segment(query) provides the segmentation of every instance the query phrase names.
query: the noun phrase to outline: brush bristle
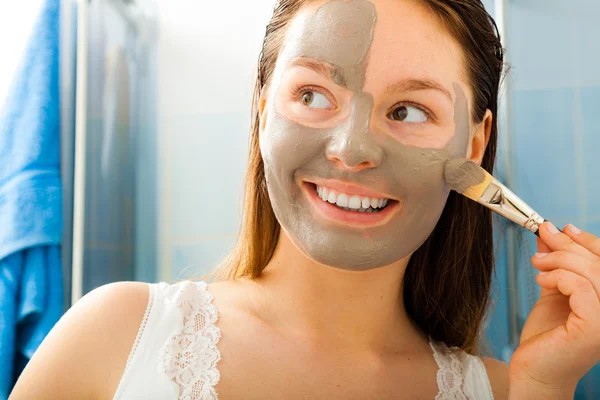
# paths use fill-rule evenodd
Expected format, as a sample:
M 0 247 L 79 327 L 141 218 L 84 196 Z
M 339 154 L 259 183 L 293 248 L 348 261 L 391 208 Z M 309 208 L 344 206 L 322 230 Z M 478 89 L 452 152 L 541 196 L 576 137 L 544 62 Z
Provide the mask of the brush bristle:
M 445 172 L 445 179 L 451 189 L 477 202 L 493 179 L 493 177 L 482 168 L 474 162 L 468 159 L 453 159 L 446 163 Z

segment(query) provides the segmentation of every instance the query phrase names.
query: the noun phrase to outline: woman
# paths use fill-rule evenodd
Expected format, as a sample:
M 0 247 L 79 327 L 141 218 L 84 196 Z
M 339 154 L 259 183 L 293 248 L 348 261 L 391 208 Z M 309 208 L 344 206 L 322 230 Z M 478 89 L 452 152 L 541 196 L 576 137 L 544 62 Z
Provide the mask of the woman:
M 527 322 L 510 367 L 498 361 L 474 356 L 488 304 L 493 264 L 491 216 L 486 209 L 451 192 L 443 180 L 444 161 L 467 156 L 492 171 L 497 139 L 495 112 L 504 56 L 494 24 L 478 0 L 280 0 L 267 30 L 258 70 L 243 228 L 236 247 L 218 274 L 221 280 L 207 286 L 202 281 L 151 285 L 129 282 L 108 285 L 89 293 L 63 317 L 27 366 L 11 398 L 194 399 L 286 399 L 509 398 L 520 399 L 572 398 L 578 380 L 599 360 L 600 240 L 571 227 L 562 233 L 548 223 L 541 230 L 540 252 L 547 256 L 534 258 L 534 266 L 550 273 L 537 278 L 543 294 Z

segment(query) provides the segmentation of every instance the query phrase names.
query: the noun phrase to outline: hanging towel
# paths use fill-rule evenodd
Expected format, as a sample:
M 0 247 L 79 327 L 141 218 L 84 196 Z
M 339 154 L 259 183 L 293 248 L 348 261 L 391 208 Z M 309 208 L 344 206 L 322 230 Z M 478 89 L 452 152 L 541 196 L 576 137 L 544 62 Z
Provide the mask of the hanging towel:
M 23 367 L 62 314 L 62 277 L 59 247 L 62 233 L 62 195 L 60 177 L 60 132 L 58 58 L 59 34 L 59 0 L 42 0 L 37 19 L 6 98 L 0 109 L 0 399 L 6 399 Z

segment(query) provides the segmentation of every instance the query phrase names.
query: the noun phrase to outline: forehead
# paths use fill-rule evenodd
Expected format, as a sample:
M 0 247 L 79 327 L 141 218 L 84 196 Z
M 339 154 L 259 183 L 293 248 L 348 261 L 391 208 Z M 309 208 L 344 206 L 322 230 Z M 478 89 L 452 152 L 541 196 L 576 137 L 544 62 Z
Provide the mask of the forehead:
M 374 4 L 365 0 L 353 0 L 349 2 L 344 0 L 328 0 L 324 2 L 316 3 L 302 9 L 293 20 L 287 35 L 283 52 L 288 58 L 296 56 L 309 57 L 328 62 L 342 68 L 351 68 L 361 63 L 369 50 L 376 21 L 376 13 Z
M 350 74 L 356 72 L 353 68 L 365 61 L 366 65 L 365 82 L 365 89 L 376 90 L 397 80 L 409 78 L 435 79 L 451 91 L 453 82 L 463 82 L 463 53 L 461 47 L 441 25 L 437 18 L 421 2 L 414 0 L 328 0 L 311 3 L 302 8 L 290 25 L 279 62 L 289 63 L 295 56 L 309 57 L 347 69 Z

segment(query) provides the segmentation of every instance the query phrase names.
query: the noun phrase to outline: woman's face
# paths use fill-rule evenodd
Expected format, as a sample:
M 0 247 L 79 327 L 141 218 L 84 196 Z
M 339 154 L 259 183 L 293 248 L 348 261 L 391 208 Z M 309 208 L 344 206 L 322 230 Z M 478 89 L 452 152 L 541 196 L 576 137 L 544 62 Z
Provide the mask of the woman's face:
M 466 83 L 463 50 L 423 6 L 412 0 L 329 0 L 304 7 L 293 20 L 287 32 L 268 91 L 263 94 L 261 117 L 260 143 L 270 199 L 277 219 L 294 244 L 310 258 L 327 265 L 350 270 L 367 270 L 387 265 L 410 256 L 431 234 L 442 212 L 450 190 L 443 179 L 445 161 L 467 156 L 471 143 L 469 111 L 470 91 Z

